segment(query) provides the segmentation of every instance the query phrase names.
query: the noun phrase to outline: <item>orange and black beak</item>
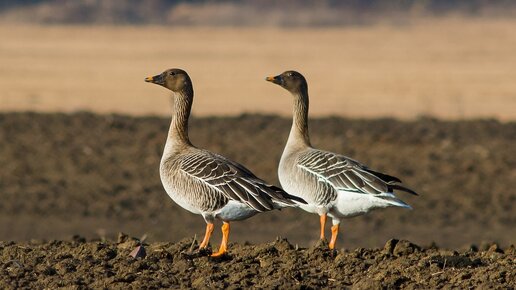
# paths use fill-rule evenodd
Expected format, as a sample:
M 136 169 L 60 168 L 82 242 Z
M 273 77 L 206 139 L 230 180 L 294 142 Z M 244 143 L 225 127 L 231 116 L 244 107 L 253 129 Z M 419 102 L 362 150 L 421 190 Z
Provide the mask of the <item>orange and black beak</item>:
M 161 85 L 163 86 L 165 82 L 164 83 L 164 78 L 163 74 L 158 75 L 145 78 L 145 81 L 148 82 L 156 84 Z
M 276 84 L 281 85 L 283 84 L 283 77 L 282 79 L 281 75 L 277 75 L 279 76 L 273 76 L 275 77 L 270 76 L 265 78 L 266 81 L 269 81 Z

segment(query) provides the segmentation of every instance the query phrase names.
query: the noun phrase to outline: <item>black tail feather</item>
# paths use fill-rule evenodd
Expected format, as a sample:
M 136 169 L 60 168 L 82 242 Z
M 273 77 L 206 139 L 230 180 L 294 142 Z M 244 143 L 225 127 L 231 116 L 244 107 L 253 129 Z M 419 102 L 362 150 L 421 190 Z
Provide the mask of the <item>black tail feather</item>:
M 270 187 L 275 190 L 277 192 L 281 194 L 284 198 L 295 201 L 299 202 L 303 204 L 307 204 L 307 202 L 303 199 L 299 197 L 291 195 L 286 192 L 282 189 L 278 187 L 274 186 Z
M 404 191 L 411 194 L 418 196 L 419 194 L 414 191 L 411 189 L 404 186 L 403 186 L 396 184 L 390 184 L 388 185 L 389 189 L 393 190 L 394 189 Z
M 401 183 L 402 182 L 399 178 L 389 175 L 375 171 L 365 168 L 366 171 L 378 177 L 384 181 L 388 183 L 391 182 L 397 182 Z
M 299 197 L 288 194 L 287 198 L 288 198 L 295 201 L 299 202 L 303 204 L 307 204 L 307 202 L 303 199 Z

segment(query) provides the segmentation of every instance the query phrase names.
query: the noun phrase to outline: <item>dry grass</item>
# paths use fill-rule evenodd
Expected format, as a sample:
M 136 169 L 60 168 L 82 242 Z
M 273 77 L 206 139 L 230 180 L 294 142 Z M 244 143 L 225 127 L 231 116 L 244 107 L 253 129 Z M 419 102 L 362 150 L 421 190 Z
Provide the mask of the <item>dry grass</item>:
M 83 110 L 137 114 L 169 114 L 169 108 L 166 90 L 143 82 L 144 77 L 171 67 L 185 68 L 192 76 L 196 90 L 195 115 L 237 114 L 243 112 L 260 112 L 290 114 L 291 100 L 287 92 L 264 81 L 264 77 L 292 68 L 305 73 L 310 85 L 312 115 L 335 114 L 356 117 L 390 116 L 404 118 L 428 115 L 444 118 L 494 117 L 504 120 L 516 120 L 516 20 L 433 19 L 398 26 L 386 25 L 340 28 L 297 29 L 253 28 L 201 28 L 45 26 L 0 26 L 0 110 L 72 111 Z

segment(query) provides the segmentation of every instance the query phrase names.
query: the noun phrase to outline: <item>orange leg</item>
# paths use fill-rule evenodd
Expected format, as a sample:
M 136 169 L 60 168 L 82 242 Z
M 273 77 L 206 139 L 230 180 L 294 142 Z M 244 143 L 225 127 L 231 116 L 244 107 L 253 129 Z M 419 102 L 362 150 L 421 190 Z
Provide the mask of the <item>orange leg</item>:
M 213 257 L 219 257 L 224 255 L 227 251 L 227 247 L 230 230 L 230 226 L 229 223 L 225 222 L 223 222 L 222 229 L 222 233 L 223 235 L 221 244 L 218 252 L 211 255 Z
M 327 215 L 325 212 L 324 214 L 320 216 L 320 239 L 323 240 L 325 239 L 325 225 L 327 217 Z
M 212 233 L 214 228 L 214 224 L 212 223 L 207 223 L 206 230 L 204 238 L 199 247 L 199 249 L 203 249 L 207 247 L 208 244 Z
M 339 224 L 338 224 L 331 226 L 332 236 L 329 244 L 329 248 L 334 250 L 336 242 L 338 234 L 339 228 Z

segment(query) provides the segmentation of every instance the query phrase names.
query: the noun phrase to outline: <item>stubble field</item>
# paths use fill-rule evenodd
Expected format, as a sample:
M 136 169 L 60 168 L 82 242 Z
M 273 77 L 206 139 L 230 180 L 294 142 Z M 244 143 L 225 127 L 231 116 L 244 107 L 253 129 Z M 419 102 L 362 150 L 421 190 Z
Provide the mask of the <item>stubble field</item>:
M 153 114 L 168 115 L 168 101 L 163 90 L 144 83 L 144 78 L 172 67 L 182 68 L 190 72 L 198 98 L 192 111 L 197 115 L 233 115 L 245 112 L 290 115 L 290 100 L 285 93 L 265 82 L 264 77 L 291 69 L 298 70 L 307 76 L 313 100 L 311 110 L 313 116 L 334 115 L 352 117 L 378 117 L 387 116 L 405 119 L 425 115 L 449 119 L 493 117 L 513 121 L 516 104 L 516 54 L 516 21 L 508 19 L 458 18 L 442 18 L 365 26 L 350 26 L 339 28 L 241 28 L 89 26 L 36 26 L 0 25 L 1 40 L 0 45 L 0 110 L 73 111 L 82 110 L 125 113 L 141 115 Z

